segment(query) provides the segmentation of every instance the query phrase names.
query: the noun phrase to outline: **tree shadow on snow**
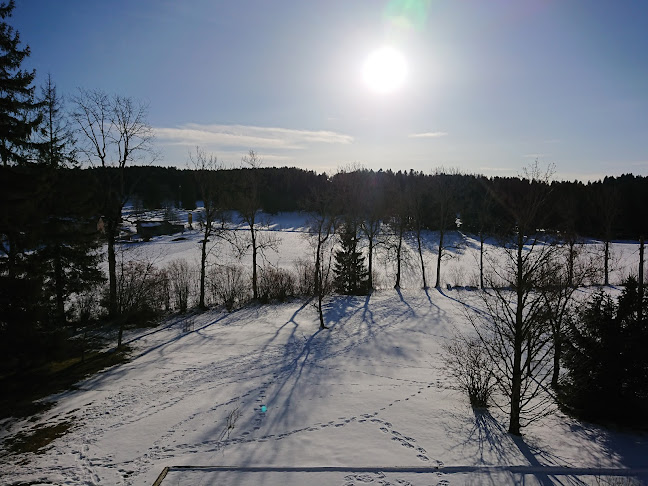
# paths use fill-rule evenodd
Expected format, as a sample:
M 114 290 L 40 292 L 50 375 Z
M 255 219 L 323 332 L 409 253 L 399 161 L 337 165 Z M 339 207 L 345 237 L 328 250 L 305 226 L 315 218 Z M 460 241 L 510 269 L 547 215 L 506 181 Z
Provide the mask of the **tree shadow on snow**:
M 470 428 L 466 434 L 466 428 L 462 426 L 457 429 L 446 428 L 449 436 L 461 435 L 465 438 L 454 448 L 469 449 L 476 447 L 476 465 L 504 465 L 520 463 L 518 453 L 522 455 L 531 468 L 540 468 L 549 466 L 566 467 L 575 467 L 565 459 L 545 449 L 530 444 L 529 439 L 511 435 L 505 429 L 492 415 L 488 409 L 473 409 L 473 419 L 470 424 Z M 585 486 L 588 484 L 575 477 L 567 476 L 553 476 L 535 471 L 532 475 L 534 480 L 542 486 L 568 485 L 575 486 Z M 456 422 L 466 423 L 466 417 L 460 417 L 453 413 Z M 519 479 L 519 484 L 526 484 L 523 473 Z
M 267 369 L 265 382 L 260 388 L 267 390 L 263 403 L 268 409 L 262 413 L 256 406 L 253 416 L 247 416 L 240 426 L 241 430 L 255 430 L 251 436 L 279 440 L 274 448 L 249 448 L 241 459 L 241 465 L 251 465 L 276 461 L 281 451 L 281 441 L 294 434 L 311 432 L 330 427 L 334 430 L 350 423 L 358 416 L 359 410 L 338 410 L 334 416 L 313 415 L 313 409 L 322 410 L 321 406 L 334 399 L 337 393 L 346 394 L 355 393 L 346 383 L 349 373 L 371 375 L 379 378 L 387 366 L 383 361 L 390 358 L 408 363 L 407 353 L 388 339 L 381 340 L 380 332 L 400 323 L 413 311 L 409 306 L 401 312 L 394 312 L 394 305 L 373 304 L 370 296 L 340 296 L 332 298 L 325 306 L 327 329 L 319 329 L 316 311 L 309 308 L 309 302 L 302 304 L 265 344 L 268 353 L 277 351 L 277 346 L 283 346 L 282 354 L 273 355 L 273 362 Z M 354 419 L 336 417 L 341 413 L 353 415 Z M 366 413 L 373 412 L 375 406 L 368 406 Z M 279 330 L 286 330 L 289 334 L 284 333 L 279 337 Z M 370 342 L 370 350 L 361 347 Z M 389 315 L 389 320 L 381 318 Z M 349 357 L 353 358 L 350 365 Z

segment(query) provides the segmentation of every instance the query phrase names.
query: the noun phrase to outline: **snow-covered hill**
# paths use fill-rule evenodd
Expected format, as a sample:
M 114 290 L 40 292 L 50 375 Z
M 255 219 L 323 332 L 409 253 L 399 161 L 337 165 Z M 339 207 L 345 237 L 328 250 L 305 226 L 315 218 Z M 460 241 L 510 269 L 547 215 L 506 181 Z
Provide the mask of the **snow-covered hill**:
M 457 330 L 467 329 L 462 309 L 465 304 L 478 305 L 474 292 L 463 290 L 419 290 L 413 284 L 411 289 L 377 291 L 369 297 L 332 297 L 325 307 L 330 330 L 319 330 L 316 311 L 308 300 L 265 306 L 252 305 L 230 314 L 215 310 L 190 317 L 175 317 L 154 330 L 132 336 L 133 359 L 77 384 L 79 388 L 52 398 L 57 405 L 33 420 L 4 422 L 0 440 L 21 431 L 67 423 L 71 429 L 38 454 L 9 455 L 1 451 L 0 482 L 4 484 L 151 485 L 166 467 L 171 467 L 161 485 L 218 484 L 421 484 L 598 484 L 600 468 L 622 468 L 618 473 L 648 475 L 648 436 L 618 432 L 579 422 L 558 412 L 524 430 L 523 439 L 515 439 L 506 433 L 506 417 L 496 410 L 476 414 L 442 369 L 441 346 Z M 165 236 L 146 244 L 149 251 L 166 252 L 164 259 L 197 252 L 195 236 L 175 242 Z M 276 257 L 288 262 L 309 245 L 296 231 L 278 231 L 284 241 Z M 257 469 L 219 471 L 213 466 L 231 466 Z M 171 466 L 212 466 L 208 468 L 175 469 Z M 191 331 L 184 331 L 187 318 L 192 321 Z M 289 222 L 276 229 L 300 227 Z

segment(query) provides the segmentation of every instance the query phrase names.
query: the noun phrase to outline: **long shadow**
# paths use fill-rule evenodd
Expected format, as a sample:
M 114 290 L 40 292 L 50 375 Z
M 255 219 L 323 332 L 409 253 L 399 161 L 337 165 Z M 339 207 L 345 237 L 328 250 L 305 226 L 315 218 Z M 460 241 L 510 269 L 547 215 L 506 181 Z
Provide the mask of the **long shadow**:
M 430 305 L 438 309 L 440 309 L 438 305 L 433 302 L 429 291 L 429 287 L 426 287 L 424 290 L 425 293 L 427 298 Z
M 277 341 L 281 333 L 287 326 L 291 325 L 293 326 L 288 339 L 287 342 L 292 342 L 296 341 L 296 332 L 299 327 L 299 325 L 296 320 L 298 315 L 312 302 L 314 298 L 312 297 L 304 301 L 304 302 L 292 315 L 284 324 L 277 328 L 273 336 L 269 340 L 262 348 L 262 352 L 264 352 Z
M 124 367 L 153 352 L 161 350 L 179 341 L 218 323 L 232 314 L 224 314 L 210 321 L 192 332 L 181 333 L 175 336 L 147 349 L 136 355 L 132 355 L 127 362 L 112 367 L 98 374 L 83 380 L 84 383 L 92 387 L 99 387 L 104 381 L 109 380 L 113 381 L 126 372 Z M 162 328 L 152 332 L 147 333 L 131 340 L 127 343 L 131 343 L 143 338 L 178 325 L 180 321 L 176 320 L 171 324 L 167 325 Z M 196 315 L 190 317 L 195 317 Z
M 484 310 L 467 303 L 464 301 L 460 300 L 445 293 L 442 288 L 438 288 L 434 290 L 436 290 L 440 295 L 461 305 L 462 307 L 467 308 L 479 314 L 483 315 L 485 314 Z M 478 291 L 483 291 L 482 289 Z
M 416 315 L 416 313 L 409 303 L 407 302 L 403 296 L 402 292 L 400 288 L 396 288 L 398 289 L 395 289 L 398 295 L 401 302 L 406 305 L 411 315 Z
M 191 335 L 192 333 L 190 332 L 180 334 L 168 340 L 150 348 L 137 355 L 133 357 L 133 360 L 137 359 L 157 350 L 163 349 L 163 348 Z M 232 314 L 224 314 L 219 317 L 209 322 L 198 328 L 193 330 L 193 334 L 194 333 L 198 334 L 203 330 L 220 322 Z M 165 328 L 171 327 L 170 325 Z
M 536 456 L 529 447 L 526 443 L 522 437 L 517 436 L 512 436 L 512 439 L 522 454 L 531 466 L 541 468 L 543 465 L 538 460 Z M 535 473 L 534 476 L 542 486 L 553 486 L 555 483 L 551 480 L 547 474 L 543 473 Z
M 572 467 L 567 460 L 540 448 L 529 445 L 524 438 L 510 435 L 505 429 L 491 414 L 488 409 L 473 409 L 474 419 L 470 430 L 458 447 L 477 447 L 478 461 L 479 465 L 487 465 L 494 462 L 500 465 L 511 464 L 516 458 L 515 450 L 519 451 L 528 462 L 530 466 L 541 471 L 543 467 L 553 466 L 562 467 Z M 577 486 L 584 486 L 588 484 L 575 477 L 563 476 L 559 478 L 540 472 L 533 472 L 534 479 L 543 486 L 550 486 L 566 484 Z M 452 434 L 465 434 L 465 429 L 449 430 Z M 521 477 L 522 484 L 526 481 Z
M 308 415 L 308 409 L 302 409 L 302 405 L 296 405 L 296 401 L 306 403 L 309 399 L 317 400 L 319 396 L 328 394 L 329 383 L 336 383 L 336 376 L 342 376 L 349 371 L 338 366 L 336 356 L 350 356 L 354 349 L 376 339 L 376 333 L 399 323 L 404 315 L 415 312 L 408 304 L 408 310 L 381 325 L 376 324 L 371 306 L 371 296 L 367 296 L 363 299 L 358 297 L 342 297 L 333 299 L 326 307 L 326 319 L 330 329 L 318 329 L 315 315 L 308 315 L 308 326 L 312 325 L 314 332 L 294 338 L 292 343 L 286 342 L 284 353 L 269 367 L 266 375 L 272 375 L 266 381 L 272 385 L 263 385 L 257 389 L 270 388 L 266 397 L 267 413 L 255 407 L 255 414 L 243 428 L 255 426 L 255 421 L 265 423 L 264 429 L 269 433 L 281 430 L 285 436 L 304 431 L 319 425 L 300 420 L 296 414 L 301 413 Z M 292 322 L 294 329 L 303 332 L 305 328 L 303 322 L 297 323 L 297 316 L 308 304 L 303 304 L 282 327 Z M 381 355 L 381 359 L 390 356 L 406 359 L 398 347 L 388 346 Z M 242 465 L 255 463 L 257 459 L 257 450 L 252 450 L 243 458 Z M 344 324 L 355 315 L 361 318 L 361 323 L 347 330 Z M 258 450 L 264 454 L 264 461 L 272 460 L 267 451 Z M 271 455 L 279 454 L 280 447 L 277 448 Z M 284 332 L 281 342 L 287 337 Z M 377 376 L 374 371 L 366 372 Z M 364 369 L 356 372 L 365 373 Z

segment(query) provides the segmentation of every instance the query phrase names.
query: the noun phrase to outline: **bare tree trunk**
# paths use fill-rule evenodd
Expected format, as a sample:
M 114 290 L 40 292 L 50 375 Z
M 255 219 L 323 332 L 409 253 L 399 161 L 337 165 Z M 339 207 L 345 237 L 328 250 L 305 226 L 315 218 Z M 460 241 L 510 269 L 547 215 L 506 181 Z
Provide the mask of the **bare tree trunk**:
M 638 282 L 638 319 L 641 321 L 643 317 L 643 305 L 644 269 L 644 238 L 642 235 L 640 238 L 640 244 Z
M 510 411 L 510 419 L 508 432 L 514 435 L 520 435 L 520 403 L 521 393 L 522 371 L 522 339 L 516 332 L 514 343 L 514 358 L 512 374 L 512 381 Z
M 205 301 L 205 284 L 206 270 L 207 250 L 208 236 L 205 231 L 204 237 L 202 241 L 201 248 L 201 256 L 200 279 L 200 289 L 199 306 L 201 310 L 206 310 L 207 308 Z
M 321 291 L 318 295 L 318 311 L 320 323 L 320 329 L 328 329 L 324 322 L 323 309 L 323 296 Z
M 575 242 L 573 238 L 568 242 L 569 247 L 568 256 L 568 267 L 567 282 L 567 286 L 572 287 L 573 285 L 574 270 L 575 258 Z
M 513 343 L 513 363 L 511 389 L 510 419 L 508 432 L 514 435 L 520 435 L 521 388 L 522 380 L 522 348 L 524 340 L 524 319 L 523 312 L 524 306 L 523 257 L 522 253 L 524 245 L 522 234 L 519 232 L 517 240 L 517 251 L 516 306 L 515 327 Z
M 443 248 L 444 238 L 444 232 L 442 228 L 440 231 L 438 251 L 437 260 L 436 279 L 435 288 L 439 289 L 441 286 L 441 265 Z
M 117 290 L 116 267 L 115 238 L 113 224 L 110 220 L 106 226 L 107 230 L 106 229 L 108 252 L 109 294 L 109 302 L 108 306 L 109 316 L 112 320 L 118 315 L 117 302 Z
M 316 294 L 318 299 L 318 303 L 317 307 L 320 324 L 320 329 L 328 329 L 324 322 L 323 309 L 323 299 L 325 291 L 324 284 L 324 278 L 322 268 L 321 254 L 322 246 L 321 234 L 318 235 L 317 250 L 315 266 L 315 277 Z
M 551 382 L 551 386 L 556 390 L 558 386 L 559 377 L 560 373 L 560 363 L 562 351 L 562 334 L 559 329 L 554 329 L 553 336 L 554 349 L 553 362 L 553 369 Z
M 422 248 L 421 235 L 421 230 L 420 226 L 417 230 L 417 237 L 418 251 L 420 260 L 421 268 L 422 273 L 423 289 L 428 289 L 426 278 L 425 266 Z
M 256 231 L 254 225 L 254 219 L 252 220 L 251 229 L 252 255 L 252 277 L 253 297 L 256 301 L 258 299 L 257 268 L 257 254 L 256 235 Z
M 397 272 L 396 277 L 396 281 L 394 287 L 396 289 L 400 289 L 401 271 L 402 247 L 402 243 L 403 239 L 402 234 L 402 230 L 399 233 L 399 238 L 396 249 Z
M 371 238 L 369 239 L 368 258 L 368 289 L 370 293 L 373 289 L 373 252 L 373 239 Z
M 480 231 L 480 288 L 484 290 L 484 264 L 483 260 L 484 254 L 484 238 L 482 233 Z
M 604 285 L 607 286 L 609 285 L 609 261 L 610 257 L 609 244 L 609 240 L 607 239 L 605 240 L 604 249 Z

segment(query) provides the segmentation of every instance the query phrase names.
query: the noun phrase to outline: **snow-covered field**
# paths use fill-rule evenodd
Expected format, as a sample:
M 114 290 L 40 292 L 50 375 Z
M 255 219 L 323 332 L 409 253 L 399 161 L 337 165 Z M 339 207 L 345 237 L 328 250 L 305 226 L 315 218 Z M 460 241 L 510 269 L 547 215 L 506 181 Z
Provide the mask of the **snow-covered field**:
M 57 405 L 32 420 L 3 422 L 0 441 L 18 432 L 67 422 L 71 430 L 37 454 L 8 455 L 1 450 L 0 484 L 151 485 L 166 467 L 170 467 L 161 485 L 231 484 L 434 485 L 475 484 L 605 484 L 601 468 L 619 468 L 618 474 L 648 475 L 648 436 L 612 431 L 571 419 L 559 412 L 525 429 L 521 440 L 506 434 L 507 418 L 496 410 L 476 415 L 442 369 L 440 347 L 457 330 L 468 329 L 462 310 L 464 304 L 477 305 L 476 293 L 466 290 L 420 290 L 414 270 L 408 278 L 409 287 L 398 292 L 389 288 L 388 264 L 381 265 L 385 287 L 367 297 L 332 297 L 326 305 L 326 318 L 332 329 L 319 331 L 316 310 L 307 300 L 267 306 L 252 305 L 230 314 L 217 310 L 189 317 L 173 317 L 156 329 L 135 331 L 130 335 L 133 359 L 79 383 L 77 389 L 51 398 Z M 274 261 L 289 268 L 296 258 L 306 258 L 309 246 L 298 230 L 304 226 L 293 215 L 278 218 L 274 228 L 282 243 Z M 186 241 L 164 236 L 142 245 L 165 260 L 198 258 L 197 234 L 186 234 Z M 626 274 L 635 259 L 637 244 L 615 244 L 618 275 Z M 465 274 L 474 268 L 474 242 L 468 244 L 451 263 Z M 183 331 L 186 318 L 193 321 L 193 331 Z

